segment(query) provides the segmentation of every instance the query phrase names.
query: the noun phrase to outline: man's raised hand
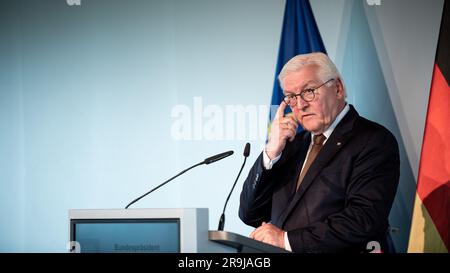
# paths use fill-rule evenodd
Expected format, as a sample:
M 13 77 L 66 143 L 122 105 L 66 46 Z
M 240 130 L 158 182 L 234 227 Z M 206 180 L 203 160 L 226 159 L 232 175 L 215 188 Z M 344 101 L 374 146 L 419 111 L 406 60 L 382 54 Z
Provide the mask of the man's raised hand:
M 284 112 L 287 105 L 283 100 L 279 107 L 273 120 L 268 142 L 266 145 L 266 152 L 270 159 L 273 159 L 280 155 L 285 147 L 287 140 L 292 141 L 295 137 L 298 125 L 297 121 L 293 115 L 284 116 Z

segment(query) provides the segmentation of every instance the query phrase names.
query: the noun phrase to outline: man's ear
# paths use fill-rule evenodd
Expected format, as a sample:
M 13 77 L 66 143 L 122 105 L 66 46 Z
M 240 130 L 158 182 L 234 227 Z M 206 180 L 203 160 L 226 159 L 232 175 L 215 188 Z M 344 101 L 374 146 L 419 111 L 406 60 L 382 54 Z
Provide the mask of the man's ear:
M 344 89 L 343 84 L 340 78 L 337 78 L 336 81 L 336 94 L 338 98 L 343 98 L 345 97 L 345 93 Z

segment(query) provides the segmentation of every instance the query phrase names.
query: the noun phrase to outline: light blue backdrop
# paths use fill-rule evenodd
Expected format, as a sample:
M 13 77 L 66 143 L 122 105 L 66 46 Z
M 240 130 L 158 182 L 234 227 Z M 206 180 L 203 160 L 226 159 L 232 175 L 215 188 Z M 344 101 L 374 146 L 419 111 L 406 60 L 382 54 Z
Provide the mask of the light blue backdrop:
M 245 140 L 206 140 L 178 141 L 171 138 L 172 109 L 177 103 L 193 107 L 193 96 L 201 97 L 205 105 L 265 104 L 269 103 L 284 3 L 276 1 L 81 1 L 81 6 L 68 6 L 64 0 L 40 1 L 1 1 L 0 6 L 0 215 L 0 251 L 65 251 L 68 234 L 68 208 L 120 208 L 136 197 L 185 168 L 211 155 L 228 150 L 236 150 L 235 155 L 220 162 L 193 170 L 138 203 L 133 207 L 206 207 L 210 209 L 211 228 L 216 228 L 223 204 L 240 167 Z M 227 211 L 226 229 L 247 234 L 252 231 L 237 218 L 239 182 Z M 250 162 L 255 160 L 262 141 L 254 140 Z
M 205 0 L 175 1 L 118 1 L 81 0 L 81 6 L 70 6 L 63 0 L 27 1 L 0 1 L 0 218 L 0 252 L 64 252 L 68 236 L 68 208 L 122 208 L 131 200 L 183 169 L 213 154 L 232 149 L 236 155 L 214 164 L 195 169 L 139 202 L 133 207 L 206 207 L 210 209 L 210 229 L 216 229 L 224 201 L 242 161 L 242 152 L 246 139 L 218 140 L 176 140 L 170 135 L 173 123 L 172 110 L 179 103 L 193 108 L 195 97 L 201 97 L 203 105 L 217 105 L 221 110 L 227 105 L 268 105 L 270 101 L 285 1 L 259 0 L 209 1 Z M 406 249 L 414 186 L 414 179 L 406 155 L 362 4 L 356 1 L 349 1 L 344 16 L 351 16 L 351 24 L 339 33 L 346 33 L 344 44 L 336 53 L 349 93 L 349 102 L 355 104 L 360 113 L 386 126 L 396 134 L 402 153 L 402 185 L 390 218 L 394 225 L 402 227 L 403 233 L 394 238 L 400 250 Z M 261 150 L 264 140 L 251 138 L 252 154 L 228 206 L 225 229 L 246 235 L 252 231 L 237 218 L 238 198 L 244 177 Z M 256 130 L 263 134 L 267 128 L 260 126 Z M 200 121 L 204 123 L 209 118 L 205 113 Z

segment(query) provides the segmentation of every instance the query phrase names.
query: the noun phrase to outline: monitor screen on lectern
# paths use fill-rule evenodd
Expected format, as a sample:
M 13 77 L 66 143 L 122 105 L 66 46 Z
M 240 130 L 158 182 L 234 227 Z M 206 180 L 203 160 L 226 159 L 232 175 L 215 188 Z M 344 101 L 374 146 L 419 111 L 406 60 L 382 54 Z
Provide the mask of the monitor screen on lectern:
M 79 251 L 83 253 L 156 253 L 160 252 L 167 253 L 175 253 L 180 252 L 180 219 L 72 219 L 70 223 L 71 237 L 71 241 L 79 242 Z

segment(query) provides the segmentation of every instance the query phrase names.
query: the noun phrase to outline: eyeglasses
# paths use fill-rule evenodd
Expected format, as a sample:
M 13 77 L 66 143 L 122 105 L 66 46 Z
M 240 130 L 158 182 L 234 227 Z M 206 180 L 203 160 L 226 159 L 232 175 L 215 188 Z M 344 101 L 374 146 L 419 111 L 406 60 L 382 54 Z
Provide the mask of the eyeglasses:
M 299 96 L 306 102 L 310 102 L 314 100 L 315 96 L 315 91 L 324 85 L 336 79 L 333 78 L 329 80 L 314 88 L 308 88 L 303 90 L 298 94 L 290 94 L 286 96 L 283 98 L 284 102 L 292 107 L 296 106 L 297 105 L 298 97 Z

